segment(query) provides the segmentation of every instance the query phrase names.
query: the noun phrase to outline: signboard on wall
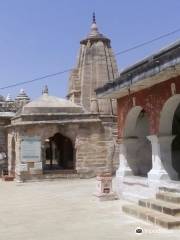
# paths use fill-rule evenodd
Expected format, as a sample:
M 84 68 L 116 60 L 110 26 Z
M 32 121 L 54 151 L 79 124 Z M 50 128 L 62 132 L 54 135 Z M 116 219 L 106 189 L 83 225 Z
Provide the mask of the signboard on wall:
M 41 160 L 41 142 L 39 138 L 35 137 L 23 137 L 21 141 L 21 162 L 40 162 Z

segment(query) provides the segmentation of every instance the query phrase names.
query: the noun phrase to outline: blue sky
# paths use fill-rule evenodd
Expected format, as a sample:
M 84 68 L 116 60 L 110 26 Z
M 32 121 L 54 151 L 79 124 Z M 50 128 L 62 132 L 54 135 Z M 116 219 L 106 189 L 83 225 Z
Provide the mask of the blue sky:
M 100 31 L 111 39 L 114 52 L 118 52 L 168 32 L 170 32 L 180 27 L 180 1 L 178 0 L 116 0 L 14 0 L 0 0 L 0 88 L 18 82 L 30 80 L 45 75 L 71 68 L 75 65 L 80 40 L 86 36 L 89 31 L 92 19 L 92 12 L 96 11 L 96 18 Z M 41 94 L 42 86 L 48 83 L 50 94 L 62 97 L 66 95 L 68 83 L 68 78 L 69 74 L 63 74 L 58 76 L 26 85 L 22 86 L 31 98 L 36 98 Z M 120 70 L 165 46 L 172 42 L 178 40 L 180 36 L 180 32 L 169 37 L 125 54 L 117 56 L 118 65 Z M 14 98 L 22 87 L 16 87 L 0 91 L 0 94 L 5 95 L 9 92 Z

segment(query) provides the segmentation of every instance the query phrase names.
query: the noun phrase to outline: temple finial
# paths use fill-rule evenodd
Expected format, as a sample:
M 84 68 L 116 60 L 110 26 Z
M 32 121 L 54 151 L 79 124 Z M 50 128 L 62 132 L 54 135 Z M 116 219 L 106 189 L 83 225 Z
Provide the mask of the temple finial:
M 43 90 L 42 89 L 42 94 L 47 94 L 47 96 L 49 91 L 48 90 L 48 86 L 46 84 Z
M 12 100 L 11 96 L 8 92 L 7 98 L 6 96 L 6 101 L 9 102 L 13 101 Z
M 96 23 L 96 19 L 95 12 L 93 12 L 93 23 Z

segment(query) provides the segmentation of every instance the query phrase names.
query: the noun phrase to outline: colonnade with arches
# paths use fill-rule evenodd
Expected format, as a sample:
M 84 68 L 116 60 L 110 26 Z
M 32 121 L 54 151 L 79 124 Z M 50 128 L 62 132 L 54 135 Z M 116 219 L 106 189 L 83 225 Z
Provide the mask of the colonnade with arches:
M 151 110 L 149 112 L 142 106 L 133 106 L 126 115 L 124 125 L 122 131 L 122 136 L 120 140 L 120 150 L 119 159 L 120 163 L 119 168 L 117 171 L 117 176 L 122 178 L 126 176 L 137 176 L 148 177 L 148 181 L 165 180 L 180 180 L 180 94 L 175 94 L 166 100 L 162 106 L 158 116 Z M 152 125 L 155 121 L 158 124 L 156 132 L 152 132 Z M 154 118 L 158 117 L 158 119 Z

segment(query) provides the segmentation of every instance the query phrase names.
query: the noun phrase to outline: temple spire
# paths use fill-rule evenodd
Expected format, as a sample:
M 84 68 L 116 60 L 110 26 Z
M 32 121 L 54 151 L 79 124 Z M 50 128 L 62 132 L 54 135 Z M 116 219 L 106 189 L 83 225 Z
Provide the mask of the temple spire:
M 8 94 L 6 98 L 7 103 L 8 102 L 12 102 L 13 101 L 10 94 L 8 92 Z
M 96 96 L 95 89 L 107 83 L 118 76 L 118 70 L 116 62 L 115 57 L 111 48 L 110 44 L 110 40 L 99 31 L 96 21 L 95 13 L 92 12 L 90 18 L 91 25 L 89 33 L 85 39 L 81 40 L 80 52 L 76 66 L 76 67 L 72 72 L 69 81 L 69 86 L 68 99 L 69 99 L 78 104 L 80 104 L 89 112 L 98 112 L 106 114 L 112 114 L 112 105 L 109 99 L 97 100 Z M 86 62 L 88 58 L 88 65 Z M 99 62 L 102 64 L 97 64 Z M 103 60 L 106 59 L 106 61 Z
M 47 95 L 48 95 L 49 92 L 48 87 L 49 86 L 45 85 L 42 91 L 43 96 L 44 94 Z
M 30 99 L 26 93 L 24 89 L 20 89 L 20 91 L 16 98 L 14 99 L 17 101 L 29 101 Z
M 95 12 L 93 12 L 92 21 L 90 32 L 88 36 L 89 37 L 93 37 L 96 36 L 94 37 L 100 36 L 100 34 L 96 23 L 96 19 Z
M 97 24 L 96 23 L 96 19 L 95 12 L 93 12 L 93 23 Z

